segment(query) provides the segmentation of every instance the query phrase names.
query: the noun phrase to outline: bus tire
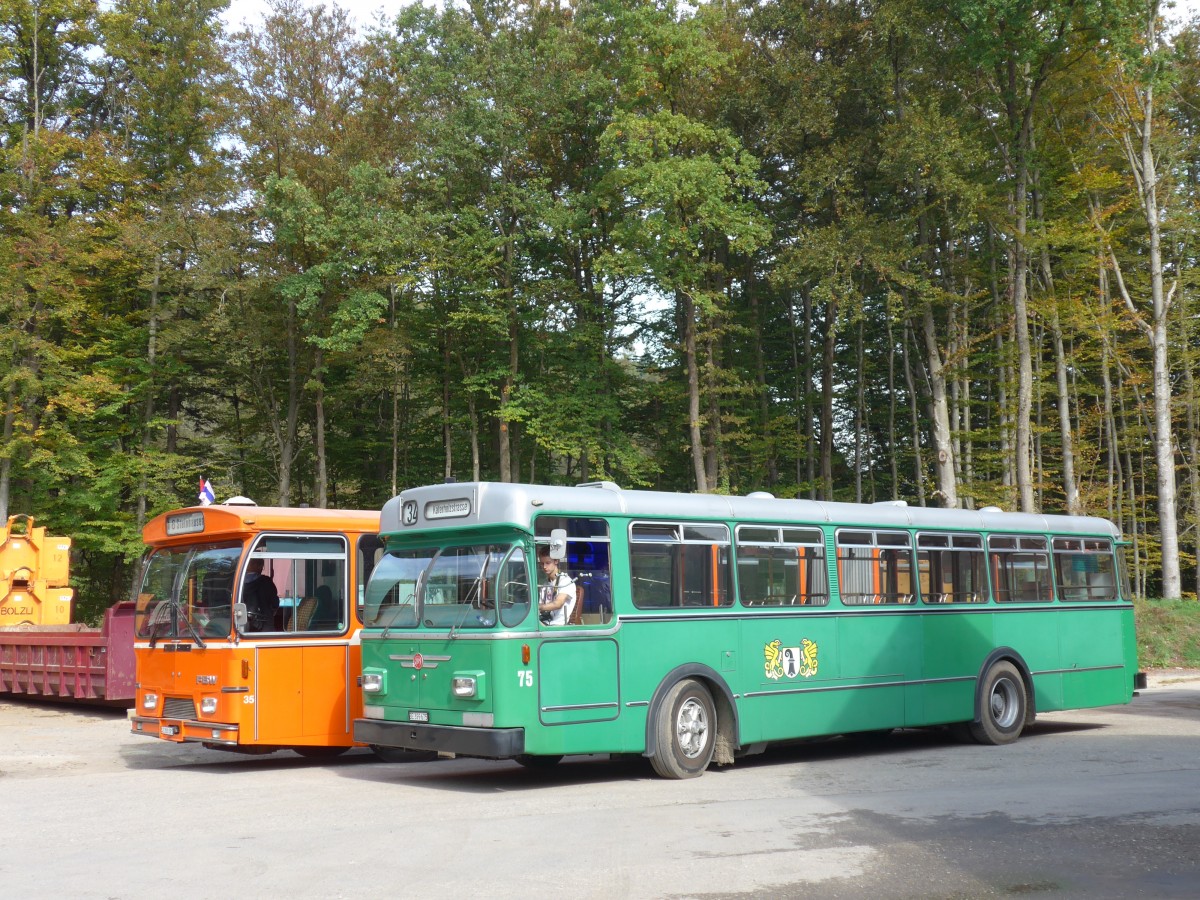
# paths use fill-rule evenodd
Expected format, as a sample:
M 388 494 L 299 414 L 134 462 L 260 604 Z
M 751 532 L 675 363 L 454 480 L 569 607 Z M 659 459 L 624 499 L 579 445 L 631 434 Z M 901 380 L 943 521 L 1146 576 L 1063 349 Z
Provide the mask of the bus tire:
M 974 741 L 981 744 L 1000 745 L 1011 743 L 1019 737 L 1025 724 L 1028 701 L 1024 681 L 1020 673 L 1012 663 L 1005 661 L 998 661 L 987 670 L 979 696 L 976 720 L 969 724 L 969 732 Z
M 656 748 L 650 759 L 655 772 L 663 778 L 679 779 L 695 777 L 703 773 L 712 759 L 717 731 L 716 709 L 710 693 L 702 683 L 690 678 L 677 683 L 667 692 L 658 710 L 656 723 Z

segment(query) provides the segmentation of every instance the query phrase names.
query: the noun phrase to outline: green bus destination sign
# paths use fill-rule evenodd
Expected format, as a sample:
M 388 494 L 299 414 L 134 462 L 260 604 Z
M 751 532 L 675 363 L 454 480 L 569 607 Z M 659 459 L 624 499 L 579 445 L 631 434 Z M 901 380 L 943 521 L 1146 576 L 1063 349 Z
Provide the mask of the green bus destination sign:
M 469 498 L 460 498 L 448 500 L 431 502 L 425 506 L 425 519 L 430 520 L 465 517 L 471 514 L 471 502 Z

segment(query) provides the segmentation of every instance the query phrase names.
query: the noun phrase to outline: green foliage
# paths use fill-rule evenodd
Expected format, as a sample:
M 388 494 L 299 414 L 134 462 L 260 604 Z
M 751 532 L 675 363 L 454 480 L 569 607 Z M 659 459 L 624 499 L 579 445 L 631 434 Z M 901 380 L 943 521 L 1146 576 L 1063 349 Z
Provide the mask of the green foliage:
M 1193 596 L 1189 599 L 1175 600 L 1148 599 L 1135 601 L 1135 614 L 1139 664 L 1141 668 L 1200 668 L 1200 605 Z
M 964 503 L 1012 507 L 1018 360 L 1012 318 L 1018 257 L 1028 263 L 1034 476 L 1042 509 L 1062 507 L 1066 448 L 1059 433 L 1055 337 L 1063 341 L 1073 460 L 1084 505 L 1137 539 L 1130 568 L 1139 590 L 1153 593 L 1162 549 L 1156 532 L 1150 352 L 1113 283 L 1115 259 L 1137 304 L 1151 287 L 1145 223 L 1124 146 L 1131 93 L 1152 84 L 1161 103 L 1151 138 L 1160 161 L 1166 288 L 1174 287 L 1170 354 L 1184 514 L 1194 517 L 1196 326 L 1200 151 L 1196 30 L 1151 39 L 1142 7 L 1108 0 L 912 2 L 585 0 L 571 4 L 482 3 L 405 6 L 391 21 L 359 35 L 342 9 L 275 0 L 262 27 L 223 34 L 219 0 L 0 0 L 0 503 L 74 537 L 81 611 L 91 617 L 128 590 L 146 516 L 194 500 L 197 476 L 211 477 L 220 496 L 375 508 L 399 488 L 452 475 L 570 483 L 587 478 L 672 490 L 773 491 L 775 495 L 932 502 L 934 361 L 940 363 L 951 413 L 958 492 Z M 1194 566 L 1196 524 L 1188 518 L 1183 559 Z M 1016 208 L 1018 174 L 1027 182 L 1026 205 Z

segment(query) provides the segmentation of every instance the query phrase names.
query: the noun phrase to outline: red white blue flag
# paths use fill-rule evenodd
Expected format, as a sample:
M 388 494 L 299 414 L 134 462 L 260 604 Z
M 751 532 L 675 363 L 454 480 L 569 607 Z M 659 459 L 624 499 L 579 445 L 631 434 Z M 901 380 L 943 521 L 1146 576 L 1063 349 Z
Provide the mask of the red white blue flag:
M 198 498 L 201 506 L 206 506 L 212 504 L 215 500 L 215 495 L 210 482 L 206 479 L 202 477 L 199 483 L 199 491 Z

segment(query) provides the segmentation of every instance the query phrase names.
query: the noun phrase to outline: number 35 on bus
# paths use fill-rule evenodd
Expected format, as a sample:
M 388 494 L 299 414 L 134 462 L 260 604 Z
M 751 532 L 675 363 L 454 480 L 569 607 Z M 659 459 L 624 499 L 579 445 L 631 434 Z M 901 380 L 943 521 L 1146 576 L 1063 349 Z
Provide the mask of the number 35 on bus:
M 384 507 L 380 526 L 387 546 L 367 588 L 362 637 L 363 716 L 353 724 L 357 741 L 385 747 L 552 764 L 566 754 L 641 754 L 662 777 L 685 778 L 787 739 L 945 724 L 983 744 L 1013 742 L 1038 712 L 1127 703 L 1139 685 L 1131 603 L 1115 526 L 1099 518 L 917 508 L 776 499 L 762 492 L 743 497 L 626 491 L 606 482 L 574 487 L 481 483 L 435 485 L 407 490 Z M 565 607 L 563 615 L 539 616 L 548 605 Z

